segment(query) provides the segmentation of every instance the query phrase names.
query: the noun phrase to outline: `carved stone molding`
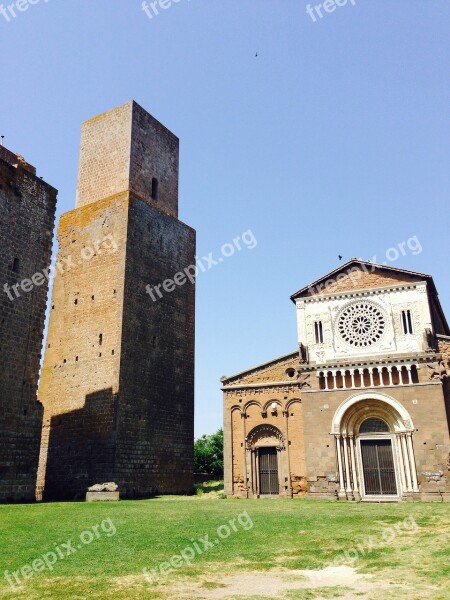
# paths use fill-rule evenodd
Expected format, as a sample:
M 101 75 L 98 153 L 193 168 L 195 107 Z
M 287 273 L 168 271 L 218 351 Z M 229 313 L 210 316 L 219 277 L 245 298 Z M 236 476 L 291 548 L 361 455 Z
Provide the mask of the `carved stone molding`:
M 280 430 L 274 426 L 266 424 L 262 424 L 255 427 L 248 435 L 246 439 L 246 446 L 247 450 L 253 450 L 258 441 L 263 438 L 273 438 L 276 443 L 276 445 L 279 449 L 284 450 L 286 446 L 285 438 Z
M 442 380 L 447 376 L 447 370 L 445 365 L 443 361 L 438 361 L 440 362 L 435 362 L 427 365 L 429 372 L 429 381 Z

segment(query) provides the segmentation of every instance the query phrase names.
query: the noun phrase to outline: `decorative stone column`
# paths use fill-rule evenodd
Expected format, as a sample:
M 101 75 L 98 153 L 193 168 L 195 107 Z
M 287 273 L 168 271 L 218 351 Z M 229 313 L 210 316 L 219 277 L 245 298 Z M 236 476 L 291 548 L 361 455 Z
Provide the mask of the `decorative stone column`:
M 401 436 L 401 440 L 402 450 L 405 468 L 406 481 L 407 487 L 407 492 L 413 492 L 412 484 L 410 466 L 410 462 L 408 456 L 408 452 L 406 440 L 406 434 L 402 433 Z
M 341 447 L 340 435 L 335 435 L 336 443 L 336 448 L 338 461 L 339 481 L 339 490 L 338 497 L 341 499 L 346 499 L 346 496 L 344 484 L 344 480 L 342 460 Z
M 408 379 L 410 385 L 411 384 L 413 383 L 412 374 L 412 365 L 407 365 L 406 367 L 408 375 Z
M 343 435 L 343 442 L 344 462 L 345 466 L 346 484 L 346 489 L 347 497 L 352 494 L 352 490 L 350 478 L 349 462 L 348 453 L 347 435 Z
M 260 474 L 259 465 L 259 453 L 258 449 L 255 449 L 255 463 L 256 467 L 255 471 L 256 483 L 256 494 L 258 498 L 260 494 L 260 487 L 259 472 Z
M 412 434 L 411 432 L 407 434 L 407 442 L 409 459 L 411 471 L 412 478 L 413 492 L 419 492 L 418 482 L 417 477 L 414 452 L 412 441 Z
M 402 489 L 402 493 L 405 493 L 407 491 L 407 487 L 405 471 L 403 452 L 402 449 L 401 434 L 396 434 L 396 440 L 397 452 L 400 468 L 400 472 Z
M 286 496 L 293 498 L 293 493 L 291 477 L 290 464 L 289 438 L 289 412 L 287 408 L 283 413 L 283 415 L 285 418 L 285 426 L 286 460 L 287 466 L 288 488 L 286 491 Z
M 393 385 L 392 368 L 390 365 L 388 368 L 387 366 L 387 370 L 389 378 L 389 385 Z
M 248 498 L 248 492 L 247 469 L 247 446 L 246 423 L 246 416 L 245 412 L 242 413 L 243 431 L 243 437 L 244 441 L 243 448 L 243 470 L 244 488 L 243 492 L 244 496 Z
M 355 455 L 355 439 L 353 435 L 349 435 L 349 439 L 351 458 L 352 475 L 353 487 L 353 496 L 356 501 L 359 501 L 361 498 L 358 487 L 358 482 L 356 462 Z

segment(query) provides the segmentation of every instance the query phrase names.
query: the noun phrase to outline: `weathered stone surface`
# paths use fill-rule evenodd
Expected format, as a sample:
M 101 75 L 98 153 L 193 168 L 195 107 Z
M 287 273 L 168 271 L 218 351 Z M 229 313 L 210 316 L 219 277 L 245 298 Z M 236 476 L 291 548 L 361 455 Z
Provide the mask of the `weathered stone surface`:
M 86 502 L 113 501 L 120 501 L 120 492 L 106 491 L 102 492 L 92 491 L 88 491 L 86 495 Z
M 81 138 L 81 149 L 76 208 L 128 191 L 162 211 L 176 218 L 178 214 L 179 139 L 135 102 L 131 101 L 113 110 L 93 118 L 83 123 Z M 155 199 L 152 183 L 154 177 L 158 180 L 158 193 Z
M 353 260 L 293 295 L 297 307 L 299 352 L 279 358 L 232 376 L 222 378 L 224 397 L 224 441 L 225 491 L 226 495 L 253 496 L 264 493 L 322 498 L 354 500 L 426 500 L 442 501 L 443 495 L 449 493 L 450 467 L 450 332 L 438 300 L 436 288 L 430 276 Z M 392 459 L 394 477 L 377 489 L 367 477 L 373 467 L 373 449 L 389 448 L 384 456 Z M 340 318 L 344 310 L 357 317 L 343 326 Z M 378 336 L 361 341 L 357 335 L 367 335 L 373 325 Z M 266 431 L 259 445 L 253 442 L 258 432 Z M 362 430 L 362 425 L 369 421 L 379 422 L 368 424 L 374 429 Z
M 0 208 L 2 216 L 0 220 L 0 502 L 33 501 L 35 497 L 36 478 L 41 434 L 43 410 L 37 399 L 37 389 L 48 287 L 48 268 L 50 264 L 57 191 L 38 177 L 35 169 L 22 158 L 0 146 Z
M 146 285 L 157 286 L 195 262 L 195 232 L 176 218 L 178 197 L 178 139 L 134 103 L 130 103 L 83 124 L 77 208 L 62 216 L 58 231 L 59 261 L 72 267 L 56 275 L 54 284 L 48 336 L 39 392 L 39 396 L 45 408 L 43 440 L 39 478 L 47 499 L 84 498 L 87 488 L 100 481 L 116 481 L 122 497 L 141 497 L 159 493 L 188 493 L 193 487 L 194 342 L 195 286 L 189 282 L 153 301 L 146 291 Z M 149 197 L 152 178 L 159 180 L 157 199 Z M 111 147 L 119 154 L 111 157 Z
M 88 488 L 88 492 L 114 492 L 118 491 L 118 487 L 116 483 L 110 482 L 111 483 L 96 484 Z

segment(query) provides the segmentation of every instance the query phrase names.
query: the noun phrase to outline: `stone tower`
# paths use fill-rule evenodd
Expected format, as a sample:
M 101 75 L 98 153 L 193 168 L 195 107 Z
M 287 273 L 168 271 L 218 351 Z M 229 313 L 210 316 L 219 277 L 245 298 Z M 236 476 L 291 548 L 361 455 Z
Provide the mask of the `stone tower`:
M 0 221 L 0 469 L 0 502 L 34 501 L 42 423 L 43 407 L 37 400 L 37 389 L 45 315 L 57 191 L 38 177 L 35 168 L 25 162 L 23 158 L 0 146 L 0 204 L 2 217 Z
M 117 482 L 122 497 L 143 497 L 158 493 L 182 493 L 190 491 L 193 485 L 193 466 L 195 287 L 189 281 L 175 290 L 152 299 L 146 292 L 146 287 L 161 284 L 195 262 L 195 231 L 178 220 L 178 185 L 179 139 L 134 102 L 130 102 L 83 124 L 76 209 L 62 216 L 58 231 L 59 251 L 57 261 L 60 268 L 55 279 L 46 347 L 39 397 L 45 409 L 40 467 L 39 490 L 46 499 L 83 498 L 89 485 L 111 481 Z

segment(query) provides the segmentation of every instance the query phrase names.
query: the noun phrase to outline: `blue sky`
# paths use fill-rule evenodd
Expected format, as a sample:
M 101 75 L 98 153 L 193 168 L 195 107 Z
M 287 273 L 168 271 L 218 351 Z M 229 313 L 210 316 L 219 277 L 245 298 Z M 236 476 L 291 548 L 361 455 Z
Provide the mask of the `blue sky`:
M 22 154 L 38 168 L 38 174 L 60 190 L 58 215 L 74 207 L 81 121 L 134 98 L 181 139 L 180 218 L 198 231 L 198 254 L 219 253 L 221 246 L 251 228 L 259 244 L 252 250 L 244 249 L 198 278 L 197 298 L 196 433 L 213 432 L 223 423 L 220 378 L 296 349 L 295 307 L 288 298 L 292 292 L 338 266 L 338 254 L 360 257 L 433 274 L 446 312 L 450 317 L 450 286 L 448 281 L 450 158 L 449 106 L 450 10 L 449 0 L 355 0 L 313 21 L 307 14 L 304 0 L 181 0 L 151 19 L 141 10 L 141 0 L 41 0 L 8 22 L 0 13 L 0 44 L 2 55 L 0 131 L 8 148 Z M 385 252 L 416 236 L 423 252 L 408 251 L 395 262 L 389 261 Z

